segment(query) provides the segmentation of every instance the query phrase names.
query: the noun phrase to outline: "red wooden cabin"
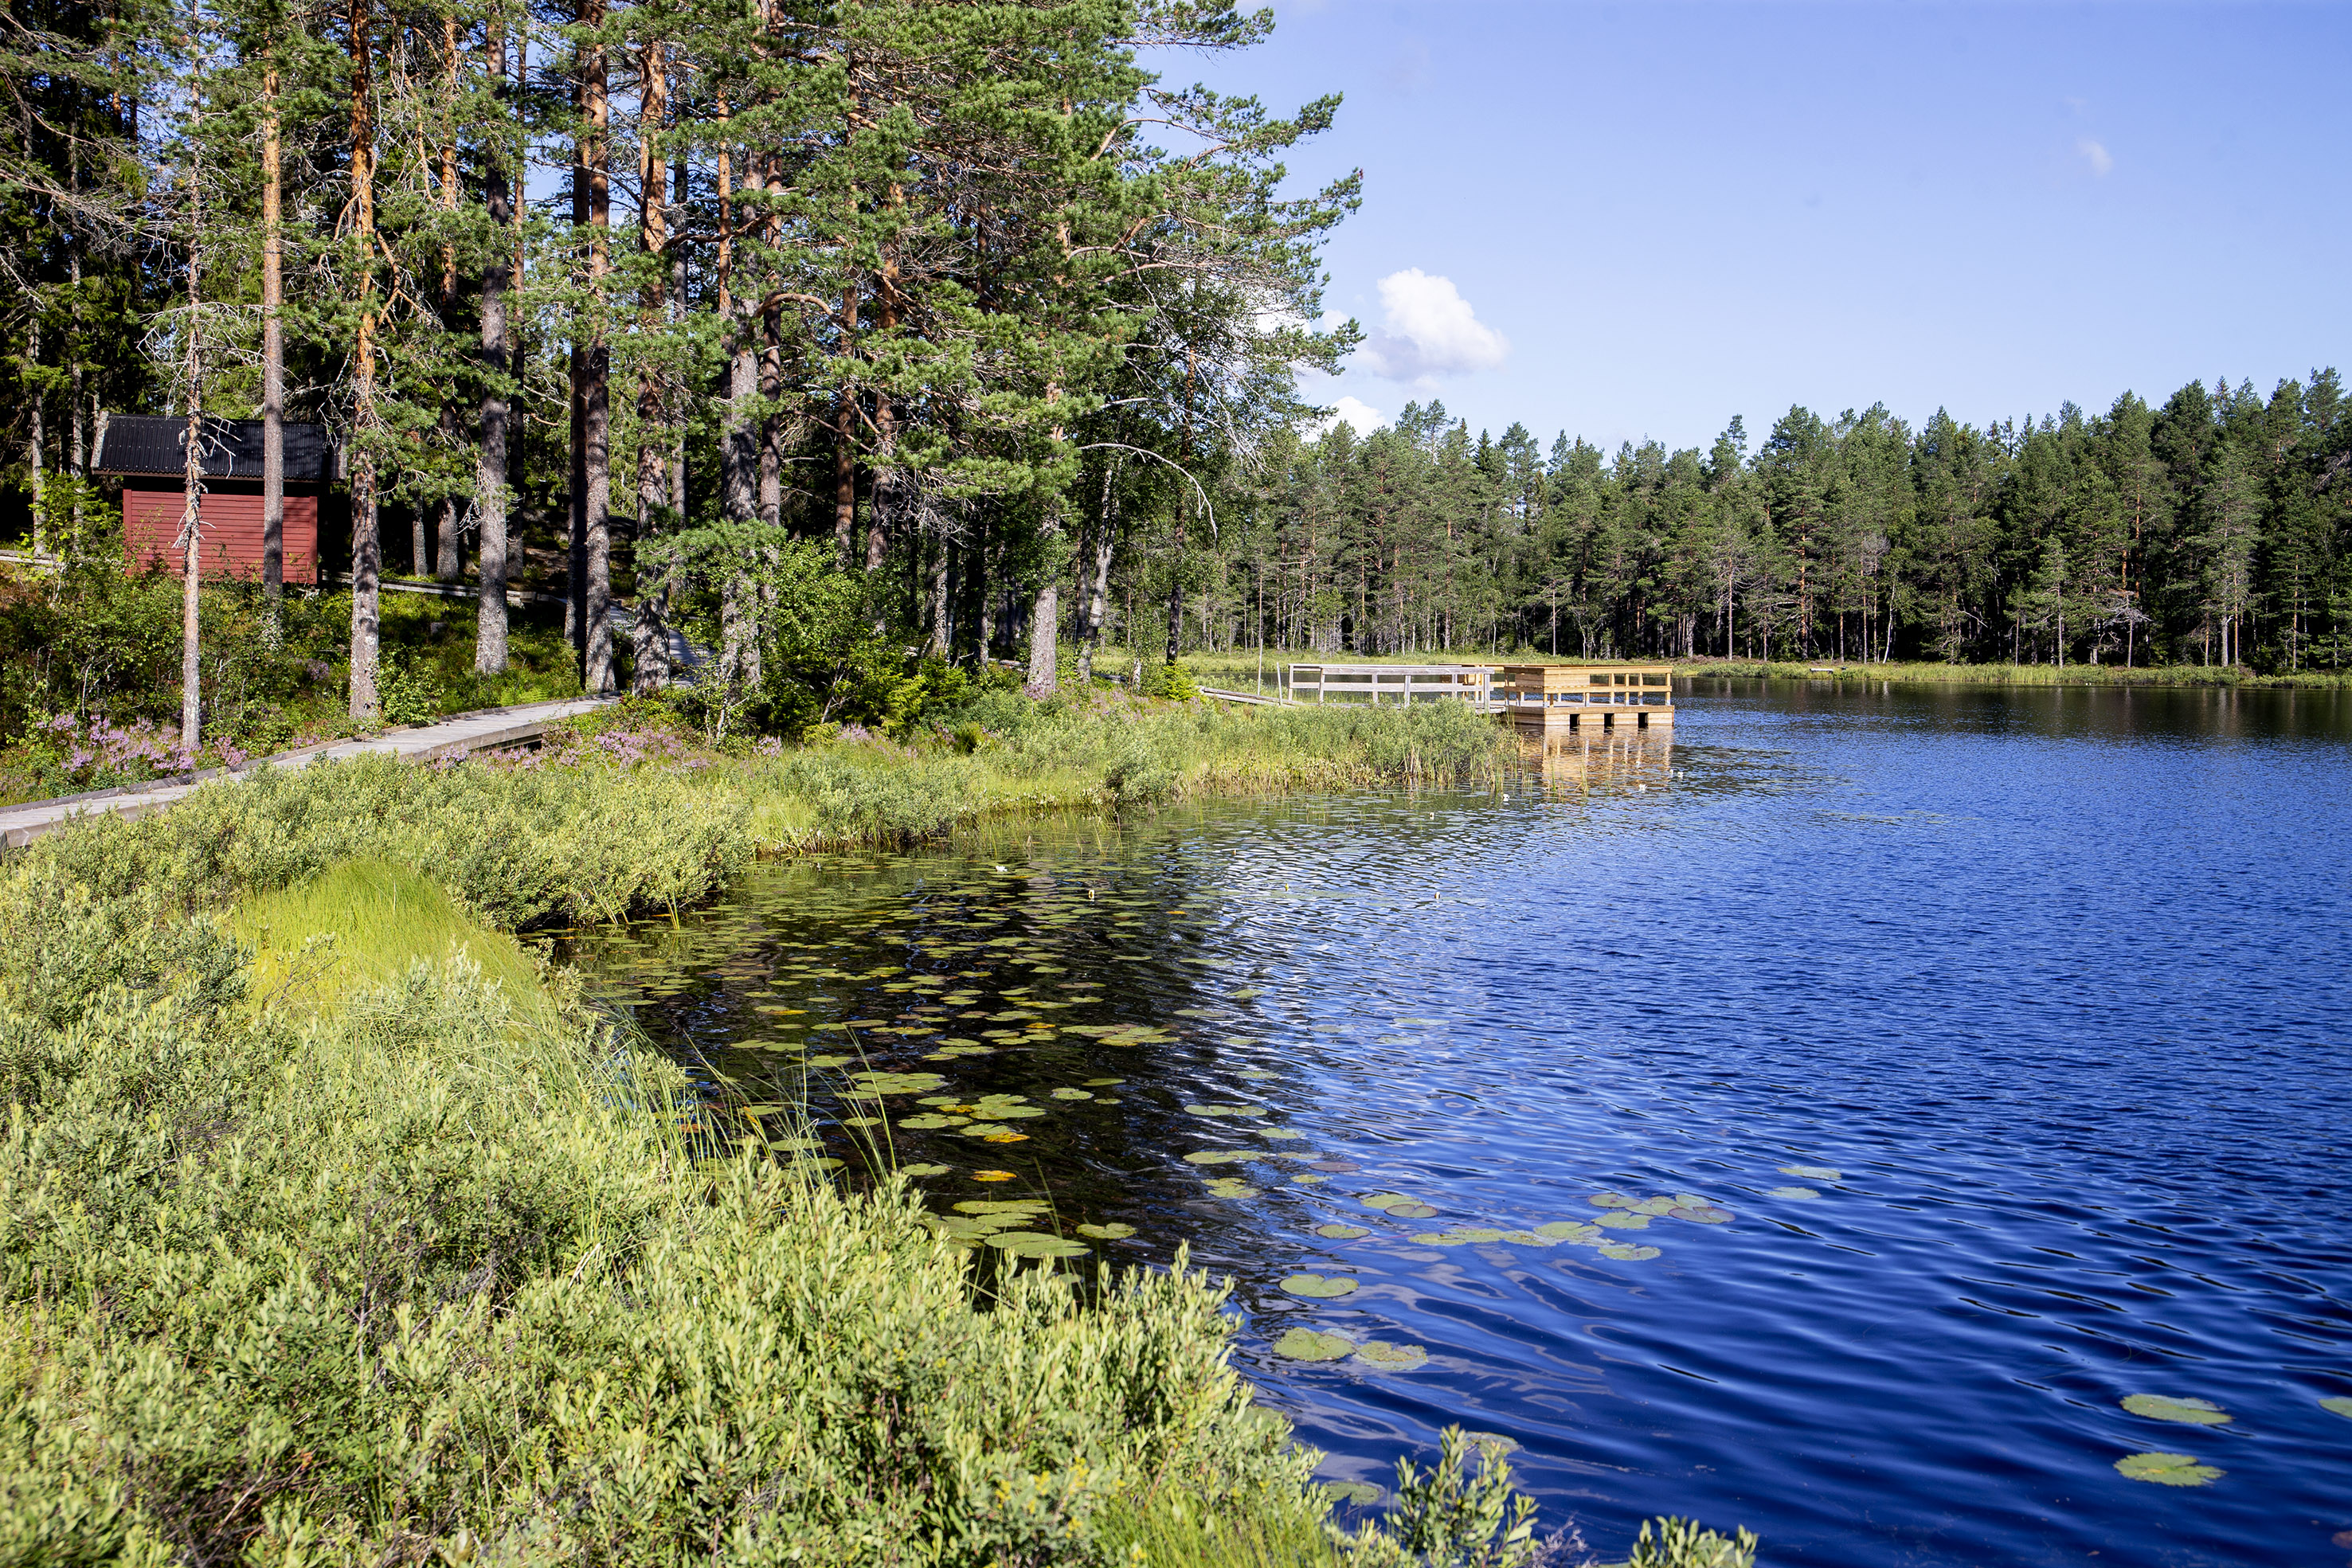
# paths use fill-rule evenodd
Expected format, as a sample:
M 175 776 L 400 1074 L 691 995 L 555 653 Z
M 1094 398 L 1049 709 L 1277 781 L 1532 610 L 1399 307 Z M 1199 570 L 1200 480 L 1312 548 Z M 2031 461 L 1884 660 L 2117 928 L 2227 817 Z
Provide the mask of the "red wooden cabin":
M 159 562 L 174 576 L 184 569 L 178 540 L 184 507 L 186 419 L 116 414 L 106 418 L 95 471 L 121 478 L 125 559 L 136 570 Z M 203 489 L 199 503 L 198 568 L 203 576 L 260 579 L 263 565 L 262 422 L 206 419 L 201 423 Z M 323 425 L 288 423 L 284 432 L 283 580 L 290 584 L 318 581 L 320 499 L 333 474 L 333 452 Z

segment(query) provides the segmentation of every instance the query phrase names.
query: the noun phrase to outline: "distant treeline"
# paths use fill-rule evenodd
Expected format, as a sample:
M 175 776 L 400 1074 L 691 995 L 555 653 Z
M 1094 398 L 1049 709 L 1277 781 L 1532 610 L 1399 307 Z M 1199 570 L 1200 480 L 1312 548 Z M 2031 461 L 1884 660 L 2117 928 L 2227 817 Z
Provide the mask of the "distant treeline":
M 2128 393 L 2097 416 L 2069 403 L 2042 421 L 1970 427 L 1940 412 L 1916 430 L 1880 405 L 1829 420 L 1793 407 L 1753 452 L 1738 418 L 1705 451 L 1626 444 L 1612 455 L 1562 434 L 1545 455 L 1524 425 L 1475 436 L 1433 402 L 1366 435 L 1344 426 L 1278 452 L 1258 487 L 1226 503 L 1240 514 L 1189 589 L 1188 645 L 1252 643 L 1262 614 L 1269 644 L 1377 653 L 1517 645 L 1575 654 L 2243 665 L 2280 672 L 2342 668 L 2352 651 L 2352 534 L 2346 520 L 2352 428 L 2333 369 L 2260 396 L 2250 384 L 2185 385 L 2157 409 Z

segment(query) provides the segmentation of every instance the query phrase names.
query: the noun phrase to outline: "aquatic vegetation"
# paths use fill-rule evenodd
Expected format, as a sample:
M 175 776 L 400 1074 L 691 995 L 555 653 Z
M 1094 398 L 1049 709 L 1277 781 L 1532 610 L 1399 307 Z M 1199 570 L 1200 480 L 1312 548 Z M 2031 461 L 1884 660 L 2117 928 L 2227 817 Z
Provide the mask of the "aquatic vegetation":
M 1588 1200 L 1594 1207 L 1612 1209 L 1630 1210 L 1635 1207 L 1638 1200 L 1625 1194 L 1612 1190 L 1591 1194 Z
M 853 1075 L 851 1082 L 859 1092 L 874 1095 L 884 1095 L 923 1092 L 945 1087 L 947 1081 L 942 1075 L 931 1072 L 901 1072 L 866 1071 Z
M 1363 1197 L 1360 1201 L 1366 1207 L 1385 1212 L 1394 1218 L 1423 1218 L 1435 1217 L 1437 1209 L 1402 1193 L 1382 1192 Z
M 1245 1150 L 1216 1150 L 1213 1151 L 1194 1151 L 1181 1156 L 1187 1163 L 1198 1166 L 1213 1166 L 1245 1162 L 1255 1157 L 1253 1152 Z
M 2220 1469 L 2203 1464 L 2190 1456 L 2166 1452 L 2145 1452 L 2132 1455 L 2116 1462 L 2115 1469 L 2126 1478 L 2167 1486 L 2184 1487 L 2207 1485 L 2225 1473 Z
M 1484 1452 L 1492 1452 L 1500 1456 L 1507 1456 L 1519 1450 L 1522 1446 L 1515 1439 L 1502 1434 L 1485 1431 L 1468 1430 L 1464 1433 L 1465 1439 Z
M 1345 1359 L 1357 1348 L 1350 1341 L 1336 1333 L 1325 1333 L 1301 1327 L 1293 1327 L 1275 1341 L 1272 1347 L 1276 1354 L 1290 1360 L 1307 1362 L 1321 1362 Z
M 2352 1397 L 2330 1396 L 2320 1398 L 2317 1402 L 2321 1408 L 2344 1417 L 2352 1418 Z
M 1611 1244 L 1599 1247 L 1600 1255 L 1619 1260 L 1645 1260 L 1661 1255 L 1662 1249 L 1653 1246 L 1621 1244 Z
M 1358 1289 L 1358 1281 L 1351 1278 L 1304 1272 L 1286 1276 L 1279 1281 L 1279 1288 L 1287 1293 L 1312 1298 L 1336 1298 L 1350 1294 Z
M 928 1113 L 899 1118 L 897 1124 L 902 1128 L 919 1131 L 937 1130 L 965 1125 L 970 1121 L 968 1117 L 935 1113 Z
M 1574 1242 L 1599 1239 L 1600 1231 L 1598 1225 L 1578 1221 L 1552 1221 L 1534 1228 L 1539 1236 L 1555 1240 Z
M 1388 1497 L 1387 1490 L 1377 1483 L 1360 1481 L 1332 1481 L 1324 1483 L 1324 1488 L 1336 1500 L 1361 1506 L 1377 1506 Z
M 1064 1086 L 1055 1088 L 1051 1091 L 1051 1098 L 1062 1101 L 1091 1101 L 1096 1097 L 1087 1090 L 1073 1087 Z
M 1730 1223 L 1736 1217 L 1732 1211 L 1709 1203 L 1689 1204 L 1678 1204 L 1665 1211 L 1668 1217 L 1694 1223 L 1712 1225 Z
M 1797 1165 L 1785 1165 L 1776 1167 L 1780 1174 L 1814 1180 L 1835 1182 L 1843 1180 L 1842 1173 L 1834 1167 Z
M 1264 1127 L 1251 1130 L 1258 1136 L 1276 1141 L 1303 1140 L 1307 1134 L 1296 1129 L 1286 1127 Z
M 2233 1418 L 2214 1403 L 2200 1398 L 2134 1394 L 2120 1401 L 2122 1408 L 2133 1414 L 2153 1419 L 2204 1426 L 2229 1424 Z
M 1362 1238 L 1371 1233 L 1367 1228 L 1342 1223 L 1333 1222 L 1315 1227 L 1315 1234 L 1332 1239 L 1351 1239 Z
M 1445 1232 L 1423 1232 L 1414 1234 L 1410 1239 L 1420 1244 L 1444 1247 L 1497 1242 L 1505 1239 L 1506 1232 L 1495 1228 L 1457 1227 Z
M 1621 1210 L 1603 1214 L 1597 1222 L 1600 1226 L 1612 1228 L 1645 1228 L 1650 1225 L 1652 1217 L 1648 1214 L 1626 1210 Z
M 1204 1184 L 1207 1190 L 1214 1196 L 1231 1199 L 1248 1199 L 1260 1196 L 1260 1189 L 1237 1177 L 1210 1178 Z
M 974 1179 L 982 1182 L 999 1182 L 1017 1179 L 1015 1173 L 993 1169 L 976 1169 L 973 1173 Z
M 1798 1186 L 1784 1186 L 1768 1189 L 1766 1196 L 1781 1198 L 1801 1200 L 1820 1198 L 1822 1195 L 1817 1189 Z
M 932 1177 L 949 1174 L 952 1167 L 941 1164 L 930 1163 L 919 1163 L 908 1165 L 898 1167 L 902 1174 L 913 1177 Z
M 1644 1520 L 1625 1568 L 1753 1568 L 1759 1543 L 1757 1535 L 1742 1527 L 1730 1538 L 1702 1527 L 1695 1521 L 1663 1516 L 1654 1521 L 1658 1532 L 1653 1538 L 1653 1521 Z
M 1424 1365 L 1428 1358 L 1425 1347 L 1418 1344 L 1401 1344 L 1372 1339 L 1355 1348 L 1356 1358 L 1370 1365 L 1391 1371 L 1411 1371 Z
M 1238 1104 L 1192 1103 L 1182 1107 L 1189 1113 L 1210 1118 L 1249 1118 L 1262 1116 L 1267 1113 L 1264 1107 Z
M 1099 1224 L 1080 1224 L 1075 1228 L 1079 1234 L 1096 1239 L 1110 1240 L 1130 1238 L 1136 1234 L 1136 1228 L 1132 1226 L 1118 1222 L 1107 1222 Z

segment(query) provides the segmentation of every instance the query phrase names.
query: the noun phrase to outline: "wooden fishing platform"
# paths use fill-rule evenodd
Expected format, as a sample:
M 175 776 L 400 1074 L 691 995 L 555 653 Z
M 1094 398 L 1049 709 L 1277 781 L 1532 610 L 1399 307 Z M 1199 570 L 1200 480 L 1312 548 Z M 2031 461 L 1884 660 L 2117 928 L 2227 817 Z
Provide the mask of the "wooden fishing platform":
M 1673 667 L 1668 664 L 1294 664 L 1285 672 L 1285 690 L 1293 702 L 1408 703 L 1434 700 L 1462 700 L 1508 723 L 1525 737 L 1534 738 L 1588 728 L 1646 727 L 1674 723 Z

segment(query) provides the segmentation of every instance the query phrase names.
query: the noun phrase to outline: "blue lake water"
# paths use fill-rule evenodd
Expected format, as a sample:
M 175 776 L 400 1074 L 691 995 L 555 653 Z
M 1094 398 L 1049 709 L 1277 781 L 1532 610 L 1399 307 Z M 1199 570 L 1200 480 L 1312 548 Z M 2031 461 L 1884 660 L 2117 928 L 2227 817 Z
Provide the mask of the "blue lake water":
M 572 950 L 668 1050 L 742 1092 L 878 1067 L 940 1072 L 953 1096 L 1022 1095 L 1023 1117 L 887 1134 L 943 1215 L 960 1201 L 1044 1197 L 1058 1227 L 1131 1225 L 1134 1236 L 1087 1243 L 1112 1261 L 1165 1262 L 1177 1248 L 1235 1283 L 1239 1362 L 1342 1480 L 1379 1481 L 1449 1422 L 1511 1437 L 1522 1483 L 1608 1556 L 1659 1512 L 1756 1529 L 1773 1564 L 2343 1563 L 2352 1519 L 2352 1419 L 2320 1404 L 2352 1396 L 2352 694 L 1879 688 L 1698 682 L 1673 731 L 1601 737 L 1506 789 L 1219 804 L 1129 825 L 1045 824 L 950 852 L 766 865 L 720 905 L 680 923 L 577 935 Z M 1271 1345 L 1292 1327 L 1423 1350 L 1418 1364 L 1286 1360 Z M 2222 1473 L 2197 1487 L 2128 1479 L 2116 1464 L 2139 1452 L 2179 1453 Z M 2132 1394 L 2207 1400 L 2232 1419 L 2194 1426 L 2126 1412 Z M 878 1124 L 826 1132 L 852 1180 Z M 1337 1299 L 1286 1292 L 1300 1272 L 1353 1281 Z M 877 1108 L 820 1090 L 818 1107 L 837 1122 Z M 958 1115 L 893 1096 L 892 1123 Z M 1364 1196 L 1403 1196 L 1430 1215 L 1368 1209 Z M 1681 1215 L 1628 1213 L 1651 1198 L 1681 1199 Z

